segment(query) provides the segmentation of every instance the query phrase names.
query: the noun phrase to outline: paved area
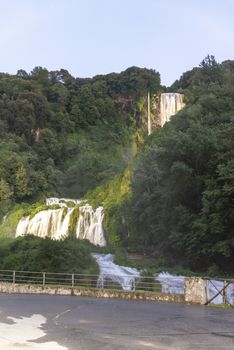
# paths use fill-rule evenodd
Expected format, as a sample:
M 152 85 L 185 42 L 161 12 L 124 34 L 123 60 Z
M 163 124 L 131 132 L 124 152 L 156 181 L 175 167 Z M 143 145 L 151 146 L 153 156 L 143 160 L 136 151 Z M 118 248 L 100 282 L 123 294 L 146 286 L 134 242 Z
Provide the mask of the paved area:
M 234 350 L 234 310 L 190 305 L 153 302 L 86 298 L 78 297 L 0 294 L 0 350 L 21 349 L 95 350 L 99 349 L 106 350 L 142 350 L 146 349 L 169 350 Z

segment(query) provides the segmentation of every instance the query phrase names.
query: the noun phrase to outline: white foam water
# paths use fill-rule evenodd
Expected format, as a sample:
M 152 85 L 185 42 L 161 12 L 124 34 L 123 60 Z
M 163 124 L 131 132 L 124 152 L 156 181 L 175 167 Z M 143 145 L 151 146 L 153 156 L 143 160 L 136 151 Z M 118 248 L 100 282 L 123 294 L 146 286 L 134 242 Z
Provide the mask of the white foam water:
M 106 245 L 106 241 L 103 226 L 102 224 L 104 216 L 104 212 L 101 206 L 94 210 L 91 205 L 85 203 L 82 205 L 78 206 L 80 212 L 75 211 L 77 205 L 84 201 L 79 200 L 75 203 L 75 207 L 70 208 L 66 206 L 65 199 L 60 200 L 57 198 L 49 198 L 47 201 L 48 206 L 60 203 L 61 207 L 57 209 L 49 209 L 40 211 L 31 218 L 29 216 L 20 218 L 16 231 L 16 237 L 31 234 L 43 238 L 48 237 L 57 240 L 64 239 L 69 236 L 71 225 L 71 217 L 73 214 L 78 216 L 76 217 L 77 223 L 75 229 L 76 237 L 80 239 L 87 239 L 93 244 L 102 247 Z
M 185 277 L 183 276 L 174 276 L 170 274 L 167 272 L 163 272 L 156 275 L 155 274 L 155 279 L 159 281 L 161 285 L 161 292 L 167 294 L 176 294 L 183 295 L 184 293 L 184 281 Z
M 127 291 L 128 290 L 132 290 L 134 285 L 135 279 L 140 279 L 140 273 L 137 269 L 128 267 L 122 266 L 117 265 L 113 262 L 114 256 L 113 254 L 104 254 L 92 253 L 93 258 L 94 257 L 98 264 L 100 269 L 100 274 L 98 280 L 98 287 L 103 287 L 108 279 L 121 285 L 122 289 Z
M 175 115 L 176 113 L 182 109 L 185 105 L 183 101 L 183 94 L 175 93 L 162 93 L 160 99 L 160 124 L 162 128 L 164 124 L 170 120 L 171 116 Z

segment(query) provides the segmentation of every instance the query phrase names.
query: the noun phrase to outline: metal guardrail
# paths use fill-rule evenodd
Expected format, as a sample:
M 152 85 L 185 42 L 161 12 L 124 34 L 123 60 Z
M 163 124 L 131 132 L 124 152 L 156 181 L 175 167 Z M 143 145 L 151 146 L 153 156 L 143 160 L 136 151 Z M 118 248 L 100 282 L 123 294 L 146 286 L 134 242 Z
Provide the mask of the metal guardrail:
M 134 291 L 141 291 L 157 293 L 168 293 L 168 287 L 165 291 L 165 286 L 167 287 L 166 280 L 163 286 L 155 277 L 146 277 L 142 276 L 140 277 L 128 275 L 114 276 L 110 274 L 101 275 L 91 274 L 65 273 L 40 272 L 24 271 L 0 270 L 0 282 L 6 282 L 14 284 L 29 284 L 47 286 L 67 287 L 78 288 L 108 289 Z M 183 294 L 183 292 L 177 293 L 176 291 L 169 293 L 172 294 Z M 123 284 L 123 280 L 127 281 L 123 287 L 120 282 L 121 280 Z
M 32 285 L 71 288 L 96 289 L 118 290 L 132 292 L 138 291 L 141 292 L 162 294 L 181 295 L 186 295 L 187 291 L 187 287 L 183 276 L 172 276 L 168 274 L 161 274 L 150 277 L 129 275 L 116 275 L 109 273 L 92 274 L 64 273 L 41 272 L 25 271 L 0 270 L 0 282 L 6 282 L 12 284 L 27 284 Z M 200 284 L 199 287 L 199 293 L 205 293 L 205 304 L 214 303 L 218 304 L 222 303 L 232 305 L 234 305 L 234 280 L 228 279 L 213 279 L 205 277 L 197 278 L 198 280 L 204 280 L 203 292 L 200 289 Z M 189 292 L 191 295 L 191 290 Z
M 97 282 L 96 275 L 92 275 L 63 273 L 41 272 L 25 271 L 0 270 L 0 282 L 6 282 L 16 284 L 36 284 L 45 286 L 46 285 L 69 286 L 69 287 L 82 286 L 90 286 L 94 285 L 95 287 Z

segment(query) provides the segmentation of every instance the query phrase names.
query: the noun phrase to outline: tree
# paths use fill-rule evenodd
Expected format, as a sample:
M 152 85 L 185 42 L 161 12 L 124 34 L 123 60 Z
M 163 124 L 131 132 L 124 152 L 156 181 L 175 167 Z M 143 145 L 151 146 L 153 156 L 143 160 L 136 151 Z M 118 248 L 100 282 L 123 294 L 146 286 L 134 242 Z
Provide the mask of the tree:
M 211 264 L 215 264 L 227 272 L 232 272 L 232 265 L 234 261 L 234 209 L 234 204 L 233 200 L 234 196 L 234 160 L 232 159 L 226 164 L 219 164 L 217 170 L 217 178 L 213 177 L 207 181 L 207 187 L 203 194 L 202 201 L 203 205 L 200 217 L 194 224 L 194 236 L 197 237 L 197 245 L 202 247 L 199 256 L 199 263 L 204 265 Z
M 207 55 L 202 61 L 199 66 L 204 69 L 216 69 L 218 67 L 218 63 L 216 61 L 214 56 L 212 55 Z
M 9 210 L 13 193 L 13 192 L 11 189 L 9 184 L 2 178 L 1 177 L 0 184 L 0 217 L 3 215 Z
M 15 182 L 14 184 L 15 190 L 14 192 L 16 199 L 22 199 L 26 197 L 31 194 L 31 192 L 29 188 L 28 179 L 27 173 L 25 167 L 21 164 L 17 170 L 16 169 L 15 178 Z
M 19 69 L 21 70 L 18 70 L 16 75 L 20 78 L 24 79 L 28 79 L 29 77 L 28 73 L 24 70 L 23 69 Z
M 133 176 L 132 184 L 133 196 L 131 204 L 132 208 L 130 244 L 140 240 L 145 249 L 158 251 L 162 255 L 169 257 L 174 263 L 178 262 L 196 270 L 206 270 L 214 265 L 226 273 L 234 263 L 233 222 L 233 197 L 234 179 L 233 168 L 234 130 L 232 122 L 234 110 L 234 102 L 233 87 L 234 81 L 231 71 L 227 76 L 227 65 L 224 71 L 222 66 L 217 64 L 213 57 L 207 57 L 199 69 L 193 70 L 187 77 L 186 84 L 182 83 L 187 88 L 186 92 L 189 97 L 186 108 L 177 115 L 159 131 L 152 135 L 139 158 Z
M 9 184 L 5 180 L 1 178 L 0 183 L 0 201 L 2 201 L 7 200 L 11 198 L 13 193 L 10 188 Z

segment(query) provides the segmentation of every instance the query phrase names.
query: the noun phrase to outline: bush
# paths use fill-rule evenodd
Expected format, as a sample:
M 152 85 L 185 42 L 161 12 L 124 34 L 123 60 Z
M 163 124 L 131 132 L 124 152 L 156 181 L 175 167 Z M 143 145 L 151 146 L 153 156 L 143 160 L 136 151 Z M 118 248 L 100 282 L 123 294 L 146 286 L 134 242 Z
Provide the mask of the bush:
M 0 269 L 2 270 L 6 269 L 10 270 L 33 271 L 63 272 L 74 273 L 87 273 L 98 274 L 98 267 L 95 261 L 90 254 L 92 251 L 92 245 L 87 242 L 71 237 L 68 238 L 63 241 L 56 241 L 48 238 L 44 239 L 30 235 L 13 239 L 8 238 L 0 240 Z

